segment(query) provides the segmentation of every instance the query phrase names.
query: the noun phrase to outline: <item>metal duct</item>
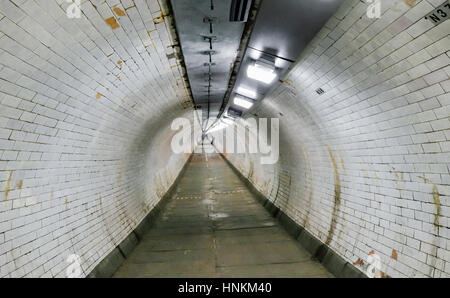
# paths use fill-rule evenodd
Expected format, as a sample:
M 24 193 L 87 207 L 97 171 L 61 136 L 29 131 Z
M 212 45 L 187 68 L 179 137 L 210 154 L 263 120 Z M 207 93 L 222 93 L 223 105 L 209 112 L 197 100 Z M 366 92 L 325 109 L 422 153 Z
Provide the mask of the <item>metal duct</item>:
M 246 22 L 248 18 L 249 13 L 252 2 L 252 0 L 233 0 L 231 5 L 230 16 L 230 21 L 233 22 Z

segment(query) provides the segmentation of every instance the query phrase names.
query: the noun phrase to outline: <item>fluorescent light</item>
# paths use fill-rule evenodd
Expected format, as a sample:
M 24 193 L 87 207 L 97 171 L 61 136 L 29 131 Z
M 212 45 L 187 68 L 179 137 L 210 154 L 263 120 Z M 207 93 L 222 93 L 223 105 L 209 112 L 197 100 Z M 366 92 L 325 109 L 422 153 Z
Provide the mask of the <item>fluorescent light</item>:
M 224 129 L 233 124 L 234 124 L 234 121 L 228 118 L 221 118 L 220 121 L 209 130 L 208 129 L 208 133 L 210 133 Z
M 256 61 L 253 65 L 249 65 L 247 69 L 247 75 L 248 77 L 262 82 L 266 84 L 269 84 L 275 79 L 276 75 L 274 66 L 273 66 L 269 64 L 258 61 Z
M 234 104 L 243 108 L 248 109 L 253 105 L 253 103 L 249 101 L 248 101 L 243 98 L 239 96 L 236 96 L 234 99 Z
M 247 97 L 255 99 L 257 94 L 256 93 L 254 90 L 247 89 L 242 87 L 239 87 L 236 92 L 239 94 L 243 95 Z

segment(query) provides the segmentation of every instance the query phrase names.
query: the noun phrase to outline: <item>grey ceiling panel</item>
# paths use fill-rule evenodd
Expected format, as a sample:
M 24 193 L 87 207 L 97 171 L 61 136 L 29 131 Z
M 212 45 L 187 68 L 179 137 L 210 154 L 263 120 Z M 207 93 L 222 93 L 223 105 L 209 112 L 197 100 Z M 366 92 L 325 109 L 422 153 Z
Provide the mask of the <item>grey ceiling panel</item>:
M 230 12 L 232 0 L 172 0 L 171 2 L 179 38 L 195 103 L 204 109 L 203 115 L 217 115 L 227 90 L 231 73 L 241 41 L 245 23 L 241 22 L 230 22 Z
M 244 6 L 243 0 L 171 0 L 178 34 L 195 103 L 201 106 L 204 118 L 221 115 L 220 111 L 230 109 L 246 112 L 233 104 L 233 99 L 239 87 L 244 87 L 257 93 L 252 100 L 259 101 L 279 84 L 279 80 L 288 72 L 289 68 L 298 57 L 310 41 L 342 4 L 345 0 L 264 0 L 258 5 L 259 9 L 245 52 L 242 59 L 237 59 L 238 51 L 241 44 L 245 23 L 241 22 L 231 22 L 230 19 L 237 19 L 247 18 L 243 12 L 248 12 L 249 8 Z M 277 80 L 267 85 L 247 77 L 247 70 L 248 66 L 261 59 L 272 61 L 276 68 Z M 238 62 L 238 72 L 231 91 L 228 89 L 231 75 L 236 58 Z M 236 8 L 233 17 L 232 8 Z
M 315 35 L 335 12 L 345 0 L 263 0 L 250 41 L 249 46 L 255 49 L 269 53 L 290 60 L 295 61 L 301 52 Z
M 263 0 L 258 13 L 252 33 L 233 88 L 233 92 L 230 92 L 230 97 L 227 104 L 227 108 L 248 112 L 233 104 L 233 100 L 239 88 L 242 87 L 256 92 L 256 96 L 252 99 L 257 102 L 263 99 L 265 95 L 275 88 L 280 84 L 280 80 L 288 71 L 291 66 L 315 35 L 338 9 L 345 0 Z M 268 85 L 248 78 L 246 73 L 248 66 L 260 59 L 269 60 L 275 63 L 277 78 L 273 83 Z

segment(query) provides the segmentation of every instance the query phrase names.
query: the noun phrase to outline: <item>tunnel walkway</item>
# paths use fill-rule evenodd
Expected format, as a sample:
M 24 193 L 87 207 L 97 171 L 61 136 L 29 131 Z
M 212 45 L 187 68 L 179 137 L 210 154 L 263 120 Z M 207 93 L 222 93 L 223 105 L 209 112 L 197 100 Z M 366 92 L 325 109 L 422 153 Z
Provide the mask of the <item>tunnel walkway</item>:
M 278 224 L 256 200 L 244 184 L 226 163 L 219 154 L 205 154 L 194 154 L 178 186 L 175 194 L 169 201 L 152 228 L 143 238 L 131 255 L 117 271 L 114 277 L 333 277 L 319 262 L 311 259 L 311 255 Z

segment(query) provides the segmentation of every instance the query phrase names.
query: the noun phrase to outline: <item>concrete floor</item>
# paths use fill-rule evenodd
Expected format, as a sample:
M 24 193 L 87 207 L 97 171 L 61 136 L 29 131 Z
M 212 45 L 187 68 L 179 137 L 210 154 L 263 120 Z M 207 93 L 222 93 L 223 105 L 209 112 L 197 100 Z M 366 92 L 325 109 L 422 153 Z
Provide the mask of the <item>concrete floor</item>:
M 177 188 L 176 193 L 169 201 L 155 224 L 116 273 L 114 277 L 287 277 L 333 277 L 320 263 L 311 259 L 311 255 L 280 226 L 256 200 L 244 184 L 218 154 L 195 154 Z

